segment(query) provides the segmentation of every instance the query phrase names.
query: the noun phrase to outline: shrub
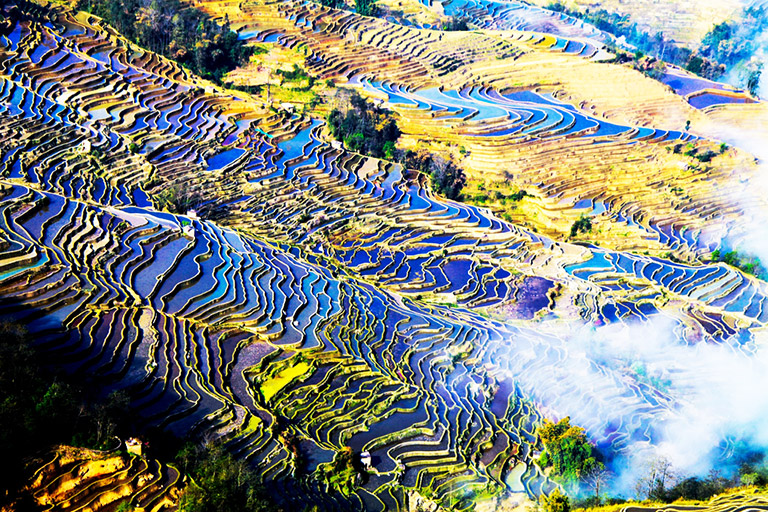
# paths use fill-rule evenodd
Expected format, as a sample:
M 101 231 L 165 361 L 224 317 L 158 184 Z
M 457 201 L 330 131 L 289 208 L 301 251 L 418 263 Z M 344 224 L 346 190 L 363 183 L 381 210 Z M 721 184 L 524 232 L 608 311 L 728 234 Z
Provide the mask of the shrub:
M 469 30 L 468 21 L 465 17 L 450 16 L 447 21 L 443 23 L 442 28 L 445 31 L 465 31 Z
M 703 153 L 695 155 L 694 157 L 701 162 L 706 163 L 710 162 L 716 155 L 717 157 L 717 153 L 711 150 L 708 150 Z
M 113 394 L 105 399 L 96 395 L 97 391 L 66 381 L 39 365 L 40 355 L 29 342 L 29 336 L 23 326 L 8 322 L 0 322 L 0 426 L 0 448 L 3 454 L 3 463 L 0 467 L 0 509 L 3 501 L 13 497 L 11 493 L 18 489 L 24 476 L 23 467 L 24 458 L 40 450 L 46 450 L 53 444 L 66 443 L 93 448 L 102 449 L 114 446 L 114 435 L 120 434 L 119 427 L 130 420 L 126 414 L 127 398 L 122 394 Z
M 579 219 L 575 221 L 571 227 L 570 234 L 571 238 L 577 236 L 579 232 L 584 233 L 591 231 L 592 227 L 591 221 L 587 216 L 582 215 Z
M 594 448 L 589 442 L 583 429 L 579 427 L 570 425 L 570 417 L 566 417 L 556 423 L 546 418 L 538 432 L 544 446 L 544 451 L 537 462 L 542 467 L 552 467 L 552 475 L 563 483 L 568 484 L 574 484 L 597 468 L 601 468 L 602 464 L 597 459 L 598 454 Z
M 355 92 L 346 98 L 342 97 L 340 108 L 334 108 L 328 115 L 327 120 L 329 129 L 333 137 L 344 142 L 347 149 L 379 158 L 395 159 L 395 144 L 401 133 L 391 113 L 372 104 Z
M 762 278 L 765 274 L 765 270 L 762 266 L 761 262 L 758 258 L 740 254 L 737 250 L 733 250 L 723 253 L 719 248 L 711 252 L 710 260 L 713 262 L 722 262 L 739 269 L 746 273 Z
M 548 496 L 543 496 L 540 498 L 542 507 L 545 512 L 569 512 L 571 511 L 569 498 L 558 489 L 556 489 Z
M 203 77 L 221 83 L 222 78 L 227 72 L 248 61 L 252 51 L 230 28 L 227 18 L 221 25 L 214 21 L 205 13 L 178 0 L 155 0 L 148 2 L 137 0 L 79 0 L 76 8 L 85 10 L 102 18 L 133 42 L 176 61 Z
M 378 10 L 375 4 L 375 0 L 355 0 L 355 9 L 357 13 L 363 16 L 374 16 L 377 14 Z
M 190 444 L 185 446 L 177 456 L 183 470 L 194 478 L 194 483 L 186 487 L 181 496 L 179 508 L 184 512 L 225 512 L 235 510 L 246 510 L 255 512 L 276 510 L 275 504 L 258 476 L 245 461 L 235 459 L 218 445 L 212 445 L 203 449 Z
M 525 197 L 531 196 L 524 190 L 519 190 L 511 195 L 507 196 L 507 198 L 513 201 L 517 202 L 521 200 Z
M 417 170 L 430 176 L 433 190 L 437 193 L 441 194 L 450 199 L 457 200 L 461 197 L 461 193 L 466 183 L 466 178 L 462 169 L 456 165 L 453 161 L 444 159 L 425 150 L 421 150 L 417 152 L 407 150 L 403 157 L 403 162 L 407 168 Z

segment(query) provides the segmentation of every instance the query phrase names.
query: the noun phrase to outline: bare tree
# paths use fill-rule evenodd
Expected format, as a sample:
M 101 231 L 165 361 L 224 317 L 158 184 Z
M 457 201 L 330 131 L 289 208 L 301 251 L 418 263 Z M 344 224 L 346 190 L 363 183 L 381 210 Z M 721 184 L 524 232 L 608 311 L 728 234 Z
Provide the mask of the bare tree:
M 593 490 L 595 494 L 595 498 L 599 499 L 601 491 L 608 483 L 612 479 L 613 475 L 602 463 L 597 463 L 591 467 L 589 471 L 583 476 L 583 481 L 589 488 Z
M 665 457 L 660 457 L 656 459 L 656 463 L 658 479 L 658 484 L 657 488 L 663 492 L 666 488 L 667 484 L 673 482 L 676 476 L 670 460 Z
M 666 490 L 667 485 L 674 481 L 676 477 L 671 461 L 662 455 L 648 459 L 645 465 L 647 469 L 647 474 L 639 479 L 636 484 L 636 491 L 638 496 L 642 496 L 648 499 L 662 496 Z

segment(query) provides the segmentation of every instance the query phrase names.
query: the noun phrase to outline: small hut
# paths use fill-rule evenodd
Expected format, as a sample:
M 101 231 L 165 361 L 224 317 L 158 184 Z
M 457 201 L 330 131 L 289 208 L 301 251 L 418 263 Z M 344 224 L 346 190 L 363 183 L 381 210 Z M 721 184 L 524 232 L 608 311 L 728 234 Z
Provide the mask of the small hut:
M 142 441 L 136 438 L 129 438 L 125 443 L 126 449 L 129 454 L 133 454 L 139 456 L 143 456 L 143 445 Z

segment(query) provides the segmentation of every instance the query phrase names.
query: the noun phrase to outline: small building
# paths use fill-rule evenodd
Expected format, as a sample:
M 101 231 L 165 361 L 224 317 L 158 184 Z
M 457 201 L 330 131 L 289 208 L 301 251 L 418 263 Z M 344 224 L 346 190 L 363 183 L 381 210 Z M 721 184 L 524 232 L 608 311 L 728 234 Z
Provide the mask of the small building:
M 280 110 L 292 114 L 295 112 L 295 104 L 285 102 L 280 104 Z
M 195 209 L 192 210 L 188 210 L 186 214 L 187 217 L 194 220 L 200 219 Z
M 331 145 L 334 149 L 339 150 L 343 150 L 343 145 L 341 141 L 336 140 L 332 140 L 331 143 Z
M 360 461 L 363 466 L 367 469 L 370 469 L 371 467 L 372 460 L 370 452 L 366 451 L 363 451 L 360 455 Z
M 136 438 L 130 438 L 125 441 L 126 450 L 130 454 L 136 455 L 142 457 L 143 455 L 143 445 L 142 441 Z

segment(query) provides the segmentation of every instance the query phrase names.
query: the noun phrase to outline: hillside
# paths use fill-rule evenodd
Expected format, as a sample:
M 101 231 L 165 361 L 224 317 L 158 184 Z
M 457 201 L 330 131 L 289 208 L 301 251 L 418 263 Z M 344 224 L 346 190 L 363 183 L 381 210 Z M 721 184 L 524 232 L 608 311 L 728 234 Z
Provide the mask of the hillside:
M 734 480 L 743 458 L 764 453 L 765 361 L 766 295 L 763 175 L 767 103 L 748 93 L 646 57 L 620 51 L 604 33 L 574 18 L 527 4 L 493 2 L 394 4 L 255 0 L 177 1 L 94 0 L 78 4 L 4 3 L 0 43 L 0 319 L 25 327 L 43 366 L 103 395 L 120 392 L 136 435 L 208 447 L 237 472 L 246 467 L 282 508 L 294 510 L 407 510 L 414 503 L 453 510 L 515 507 L 565 491 L 578 498 L 598 466 L 620 475 L 605 493 L 632 498 L 636 468 L 650 457 L 666 457 L 687 477 L 726 467 Z M 144 459 L 107 455 L 110 477 L 89 481 L 91 454 L 64 451 L 30 485 L 32 496 L 84 508 L 102 487 L 105 511 L 130 494 L 132 506 L 172 504 L 179 483 L 201 468 L 174 469 L 175 453 Z M 575 455 L 562 464 L 543 432 L 565 417 Z M 199 484 L 192 495 L 202 504 L 216 496 L 215 485 Z M 722 511 L 743 506 L 736 495 L 707 505 Z

